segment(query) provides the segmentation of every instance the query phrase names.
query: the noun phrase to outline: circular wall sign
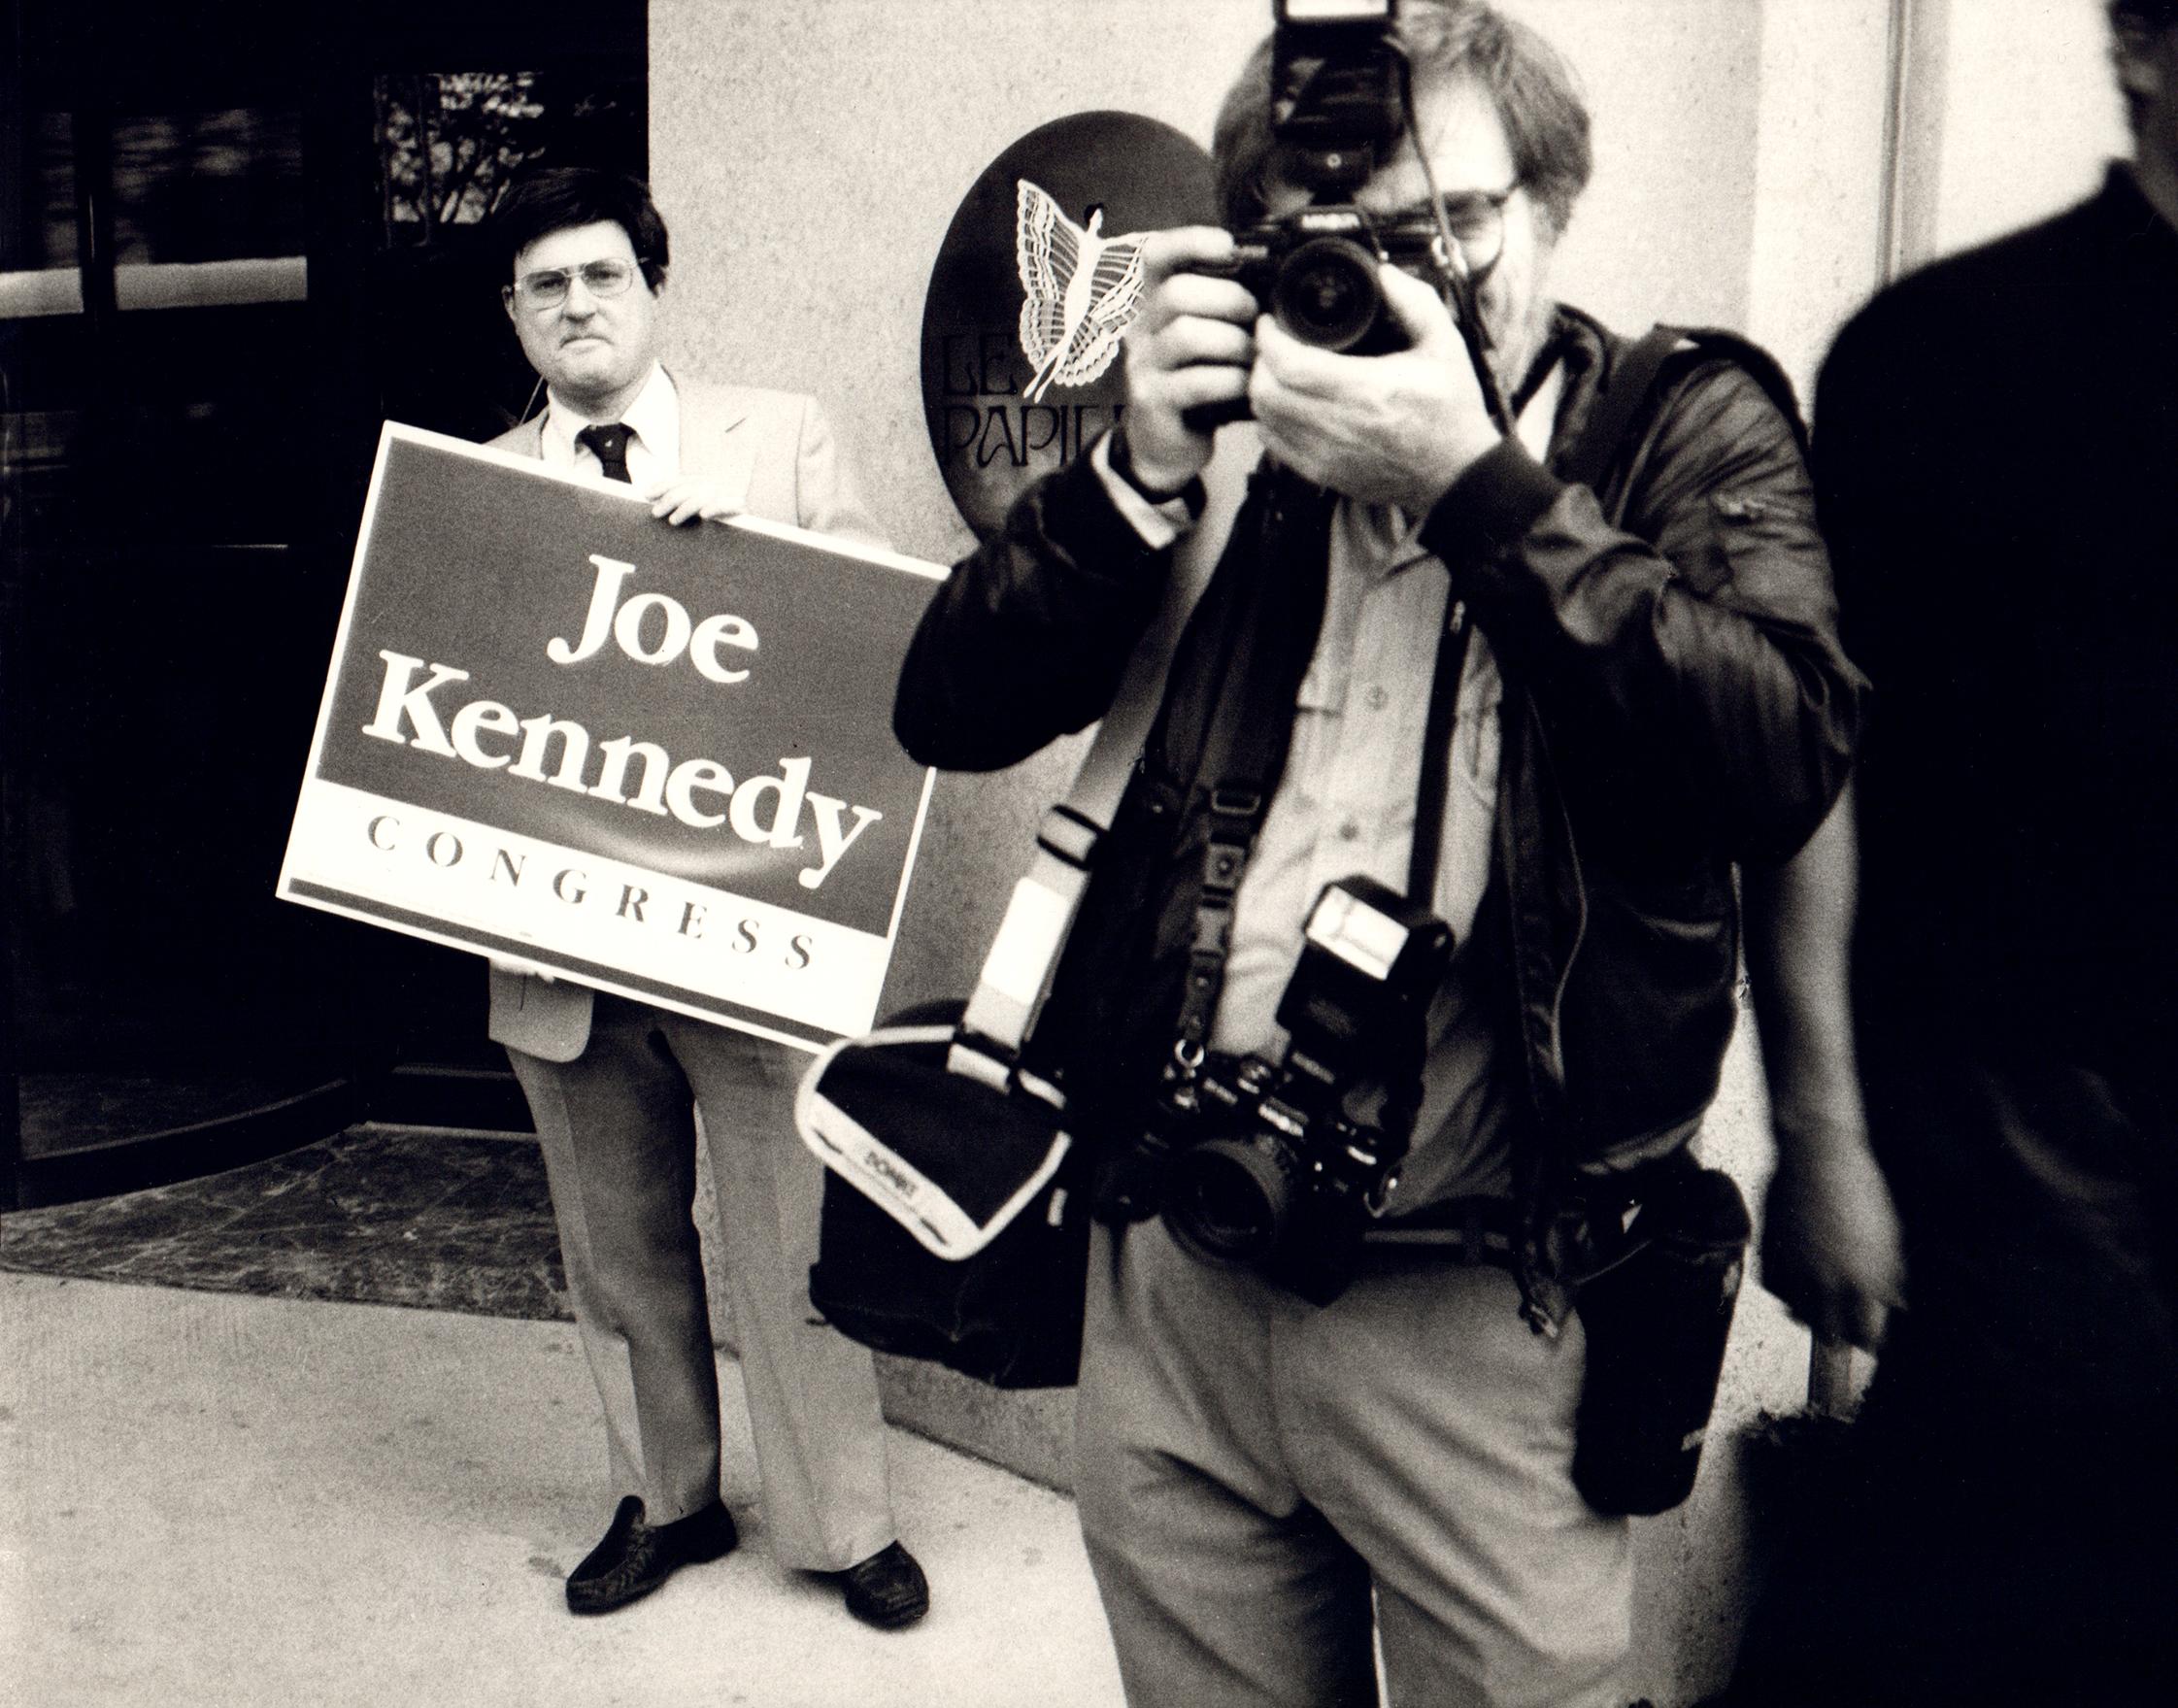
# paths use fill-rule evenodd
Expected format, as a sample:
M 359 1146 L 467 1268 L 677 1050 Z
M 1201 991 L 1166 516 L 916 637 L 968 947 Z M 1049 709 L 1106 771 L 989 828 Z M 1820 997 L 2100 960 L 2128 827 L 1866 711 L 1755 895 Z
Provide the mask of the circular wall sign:
M 1176 129 L 1139 115 L 1101 110 L 1053 120 L 1012 144 L 980 176 L 958 207 L 933 267 L 921 327 L 921 378 L 929 441 L 956 508 L 979 536 L 989 537 L 1021 489 L 1082 454 L 1124 410 L 1119 341 L 1140 304 L 1139 236 L 1173 225 L 1218 222 L 1212 165 L 1207 152 Z

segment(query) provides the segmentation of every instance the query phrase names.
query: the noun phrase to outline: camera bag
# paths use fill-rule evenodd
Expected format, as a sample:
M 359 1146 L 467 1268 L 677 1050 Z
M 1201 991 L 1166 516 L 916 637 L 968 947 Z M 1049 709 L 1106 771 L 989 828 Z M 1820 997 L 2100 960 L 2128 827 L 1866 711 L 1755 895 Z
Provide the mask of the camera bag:
M 1650 1168 L 1617 1215 L 1592 1217 L 1592 1223 L 1620 1247 L 1603 1266 L 1578 1286 L 1574 1299 L 1586 1335 L 1586 1376 L 1575 1426 L 1574 1485 L 1597 1512 L 1648 1516 L 1671 1509 L 1689 1497 L 1696 1479 L 1751 1237 L 1751 1218 L 1735 1181 L 1681 1151 Z
M 1088 1192 L 1078 1189 L 1062 1106 L 950 1069 L 947 1062 L 963 1024 L 964 1005 L 956 1002 L 911 1011 L 860 1039 L 837 1043 L 812 1067 L 797 1097 L 797 1125 L 827 1167 L 820 1221 L 819 1258 L 810 1271 L 811 1303 L 835 1328 L 871 1349 L 936 1362 L 1000 1388 L 1066 1387 L 1076 1379 L 1089 1219 Z
M 867 1035 L 829 1046 L 807 1071 L 796 1096 L 797 1129 L 827 1169 L 810 1299 L 835 1328 L 871 1349 L 936 1362 L 1002 1389 L 1071 1386 L 1078 1368 L 1091 1194 L 1059 1089 L 1022 1068 L 1022 1055 L 1091 870 L 1098 841 L 1111 822 L 1157 709 L 1177 640 L 1216 559 L 1221 529 L 1198 527 L 1177 550 L 1168 597 L 1137 650 L 1066 798 L 1045 814 L 1029 871 L 1018 882 L 967 1003 L 930 1004 L 894 1017 Z

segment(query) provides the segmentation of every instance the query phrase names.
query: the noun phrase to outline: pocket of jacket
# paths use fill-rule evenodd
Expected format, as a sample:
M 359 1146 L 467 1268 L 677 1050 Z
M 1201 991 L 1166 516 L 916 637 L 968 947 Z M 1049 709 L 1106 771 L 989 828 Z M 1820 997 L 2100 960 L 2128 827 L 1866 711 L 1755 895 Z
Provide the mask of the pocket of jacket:
M 1690 586 L 1706 597 L 1726 591 L 1755 606 L 1770 605 L 1781 571 L 1797 579 L 1810 563 L 1826 568 L 1826 554 L 1810 505 L 1745 488 L 1728 488 L 1710 495 L 1709 550 L 1677 566 Z

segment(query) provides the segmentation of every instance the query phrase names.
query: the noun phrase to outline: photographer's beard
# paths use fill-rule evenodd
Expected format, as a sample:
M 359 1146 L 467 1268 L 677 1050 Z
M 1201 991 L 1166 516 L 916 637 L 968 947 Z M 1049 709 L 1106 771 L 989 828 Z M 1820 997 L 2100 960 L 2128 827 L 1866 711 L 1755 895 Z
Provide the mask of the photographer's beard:
M 1491 345 L 1490 359 L 1500 391 L 1509 398 L 1519 394 L 1529 378 L 1531 367 L 1550 343 L 1558 305 L 1546 285 L 1557 240 L 1538 219 L 1534 243 L 1517 250 L 1512 246 L 1481 283 L 1476 303 Z

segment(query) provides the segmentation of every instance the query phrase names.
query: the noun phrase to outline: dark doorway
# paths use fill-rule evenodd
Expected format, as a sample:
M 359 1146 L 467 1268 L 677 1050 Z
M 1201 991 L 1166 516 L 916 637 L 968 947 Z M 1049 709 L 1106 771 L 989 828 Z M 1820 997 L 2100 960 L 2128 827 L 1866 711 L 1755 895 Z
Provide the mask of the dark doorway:
M 383 418 L 480 438 L 518 419 L 530 388 L 479 245 L 480 221 L 509 175 L 532 159 L 583 160 L 645 171 L 645 20 L 642 0 L 326 8 L 237 0 L 176 9 L 110 0 L 16 0 L 0 62 L 0 818 L 7 870 L 5 1031 L 11 1095 L 0 1108 L 0 1207 L 54 1201 L 202 1173 L 316 1137 L 368 1113 L 455 1127 L 521 1121 L 520 1105 L 484 1035 L 482 966 L 467 957 L 275 901 L 272 892 L 342 597 L 362 492 Z

